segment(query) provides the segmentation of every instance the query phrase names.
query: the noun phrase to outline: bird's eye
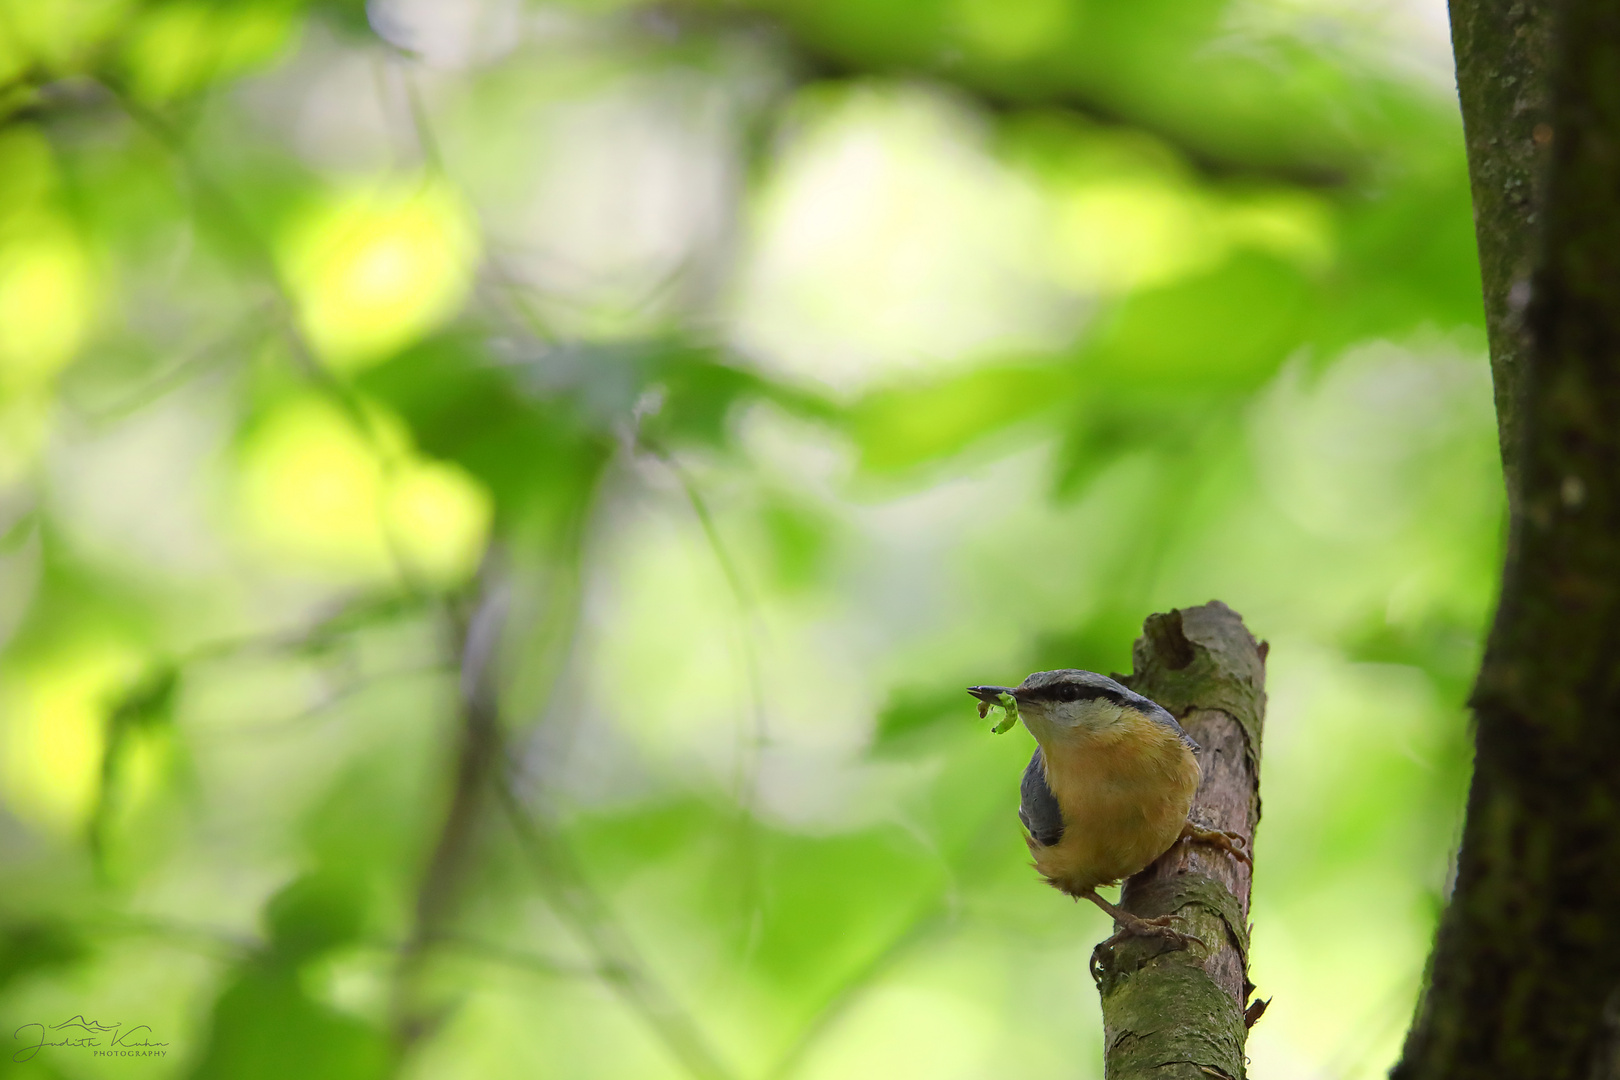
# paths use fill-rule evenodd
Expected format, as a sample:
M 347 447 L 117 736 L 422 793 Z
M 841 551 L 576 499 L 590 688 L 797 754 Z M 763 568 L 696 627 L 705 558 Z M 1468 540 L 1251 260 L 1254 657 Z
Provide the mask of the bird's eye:
M 1057 695 L 1060 701 L 1071 702 L 1077 700 L 1079 696 L 1079 688 L 1072 685 L 1066 685 L 1058 688 Z

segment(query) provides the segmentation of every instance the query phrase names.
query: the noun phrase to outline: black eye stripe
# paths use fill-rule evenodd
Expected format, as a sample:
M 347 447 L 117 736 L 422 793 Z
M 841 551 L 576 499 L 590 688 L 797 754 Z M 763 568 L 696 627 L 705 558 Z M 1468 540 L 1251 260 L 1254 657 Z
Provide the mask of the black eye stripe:
M 1128 704 L 1124 694 L 1110 688 L 1090 686 L 1071 683 L 1066 683 L 1020 691 L 1019 696 L 1027 700 L 1038 701 L 1059 701 L 1068 702 L 1086 700 L 1105 699 L 1120 705 Z

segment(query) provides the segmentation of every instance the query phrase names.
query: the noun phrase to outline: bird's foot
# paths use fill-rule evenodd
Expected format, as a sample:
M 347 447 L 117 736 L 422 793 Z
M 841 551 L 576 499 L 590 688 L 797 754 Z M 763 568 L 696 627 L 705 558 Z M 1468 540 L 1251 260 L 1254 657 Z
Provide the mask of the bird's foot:
M 1116 932 L 1094 948 L 1089 965 L 1093 979 L 1100 982 L 1107 953 L 1117 944 L 1133 937 L 1153 938 L 1165 942 L 1164 952 L 1186 949 L 1191 943 L 1205 944 L 1201 938 L 1176 930 L 1173 926 L 1174 916 L 1162 916 L 1154 918 L 1142 918 L 1120 910 L 1116 915 Z
M 1205 944 L 1201 938 L 1174 929 L 1176 917 L 1168 915 L 1154 918 L 1142 918 L 1122 911 L 1117 918 L 1115 933 L 1099 945 L 1099 948 L 1109 948 L 1130 937 L 1156 938 L 1167 942 L 1172 949 L 1186 949 L 1190 943 Z
M 1224 850 L 1236 859 L 1252 868 L 1253 863 L 1246 838 L 1242 834 L 1230 831 L 1207 829 L 1188 821 L 1184 825 L 1177 842 L 1203 843 Z
M 1174 916 L 1169 915 L 1152 918 L 1138 916 L 1105 900 L 1092 888 L 1072 893 L 1078 898 L 1084 898 L 1094 903 L 1114 920 L 1116 928 L 1114 935 L 1099 945 L 1099 949 L 1110 947 L 1128 937 L 1154 937 L 1169 942 L 1174 949 L 1185 948 L 1189 942 L 1205 943 L 1200 939 L 1173 929 Z

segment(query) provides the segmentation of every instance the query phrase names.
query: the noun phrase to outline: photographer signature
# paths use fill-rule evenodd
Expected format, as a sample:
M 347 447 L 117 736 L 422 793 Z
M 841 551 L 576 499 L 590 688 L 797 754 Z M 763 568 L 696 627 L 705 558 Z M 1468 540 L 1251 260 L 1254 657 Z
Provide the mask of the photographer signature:
M 125 1029 L 121 1023 L 108 1025 L 77 1015 L 57 1025 L 34 1023 L 22 1024 L 14 1033 L 14 1039 L 24 1040 L 26 1044 L 12 1055 L 13 1063 L 23 1063 L 32 1059 L 45 1047 L 105 1047 L 157 1056 L 164 1052 L 153 1048 L 167 1047 L 168 1043 L 151 1040 L 151 1028 L 145 1024 Z

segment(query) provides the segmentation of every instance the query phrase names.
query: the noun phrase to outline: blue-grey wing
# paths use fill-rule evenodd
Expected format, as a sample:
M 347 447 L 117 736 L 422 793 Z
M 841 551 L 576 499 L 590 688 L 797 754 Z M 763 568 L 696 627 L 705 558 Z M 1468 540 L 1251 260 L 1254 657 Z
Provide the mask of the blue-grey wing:
M 1046 781 L 1041 750 L 1038 745 L 1022 777 L 1020 819 L 1035 841 L 1044 846 L 1055 845 L 1062 839 L 1064 824 L 1058 801 Z

